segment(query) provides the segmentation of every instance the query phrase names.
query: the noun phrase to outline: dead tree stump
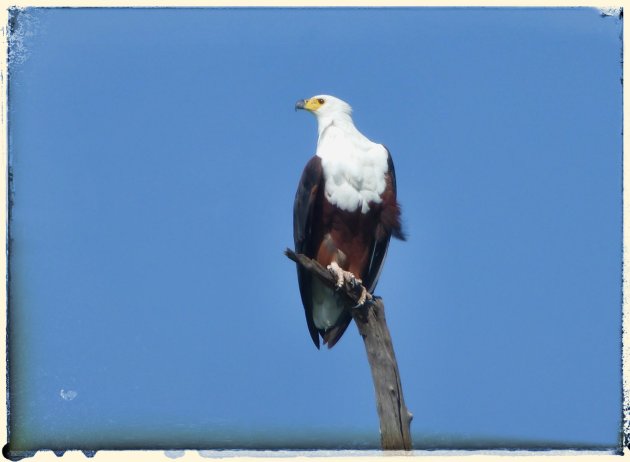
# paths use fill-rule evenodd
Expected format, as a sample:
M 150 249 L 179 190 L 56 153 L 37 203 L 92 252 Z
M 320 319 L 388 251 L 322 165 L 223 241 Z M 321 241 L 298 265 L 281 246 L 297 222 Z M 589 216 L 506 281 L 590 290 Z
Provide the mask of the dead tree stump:
M 390 334 L 385 319 L 384 305 L 381 298 L 368 296 L 369 303 L 362 307 L 353 309 L 351 313 L 354 320 L 363 339 L 373 380 L 380 423 L 381 445 L 382 450 L 412 450 L 410 427 L 412 416 L 405 405 L 398 367 L 394 352 Z M 335 287 L 336 281 L 332 274 L 316 261 L 287 249 L 284 255 L 314 274 L 331 287 Z M 356 303 L 359 297 L 356 288 L 352 288 L 347 284 L 341 289 L 351 301 Z

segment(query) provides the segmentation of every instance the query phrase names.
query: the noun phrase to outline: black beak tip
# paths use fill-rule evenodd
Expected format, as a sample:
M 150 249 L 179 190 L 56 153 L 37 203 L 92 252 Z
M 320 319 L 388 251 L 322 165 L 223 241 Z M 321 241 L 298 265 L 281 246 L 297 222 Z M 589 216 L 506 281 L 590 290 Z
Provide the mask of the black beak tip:
M 298 100 L 295 105 L 295 111 L 297 111 L 299 109 L 304 109 L 305 105 L 305 100 Z

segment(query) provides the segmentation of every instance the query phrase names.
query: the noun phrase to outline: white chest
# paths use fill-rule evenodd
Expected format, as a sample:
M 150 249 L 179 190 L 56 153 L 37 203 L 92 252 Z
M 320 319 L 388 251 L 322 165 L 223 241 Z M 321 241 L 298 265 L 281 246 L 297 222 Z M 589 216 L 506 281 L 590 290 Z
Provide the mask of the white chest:
M 341 130 L 331 126 L 320 139 L 318 145 L 317 154 L 322 160 L 322 166 L 325 183 L 325 195 L 330 202 L 343 210 L 352 212 L 360 209 L 363 214 L 369 212 L 369 202 L 379 203 L 386 186 L 386 174 L 388 170 L 387 151 L 382 145 L 371 142 L 367 138 L 349 135 Z

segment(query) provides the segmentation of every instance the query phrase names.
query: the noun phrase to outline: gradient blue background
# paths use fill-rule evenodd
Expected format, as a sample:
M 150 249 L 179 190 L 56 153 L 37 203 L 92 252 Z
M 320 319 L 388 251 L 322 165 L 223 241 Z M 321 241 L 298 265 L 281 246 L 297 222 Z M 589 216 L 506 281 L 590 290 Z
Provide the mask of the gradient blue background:
M 408 243 L 393 241 L 377 292 L 384 297 L 408 406 L 415 416 L 412 426 L 415 447 L 616 447 L 621 419 L 621 184 L 622 149 L 621 21 L 589 9 L 27 9 L 16 15 L 11 44 L 9 118 L 13 202 L 10 227 L 10 354 L 11 442 L 13 448 L 190 447 L 378 448 L 378 423 L 370 374 L 362 342 L 353 325 L 333 351 L 316 351 L 309 338 L 292 263 L 281 254 L 292 242 L 292 199 L 303 167 L 316 148 L 316 123 L 310 115 L 292 111 L 295 100 L 321 93 L 335 94 L 354 106 L 356 124 L 367 136 L 388 146 L 394 157 Z

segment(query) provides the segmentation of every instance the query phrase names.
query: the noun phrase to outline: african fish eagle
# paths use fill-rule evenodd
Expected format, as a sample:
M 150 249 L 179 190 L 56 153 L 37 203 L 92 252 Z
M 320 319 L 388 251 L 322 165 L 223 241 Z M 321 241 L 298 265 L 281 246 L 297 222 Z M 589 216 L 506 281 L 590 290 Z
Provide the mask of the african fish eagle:
M 351 115 L 353 109 L 345 102 L 330 95 L 320 95 L 296 102 L 295 109 L 307 110 L 316 116 L 319 134 L 316 153 L 307 164 L 300 179 L 294 203 L 294 250 L 316 260 L 336 276 L 340 288 L 345 279 L 355 285 L 362 284 L 364 288 L 359 301 L 360 306 L 366 301 L 366 291 L 373 293 L 381 271 L 391 236 L 404 240 L 400 217 L 400 207 L 396 198 L 396 180 L 393 162 L 388 150 L 383 145 L 372 142 L 355 128 Z M 330 349 L 336 344 L 350 323 L 352 305 L 339 293 L 325 284 L 298 264 L 298 282 L 309 331 L 315 346 L 320 347 L 320 336 Z

